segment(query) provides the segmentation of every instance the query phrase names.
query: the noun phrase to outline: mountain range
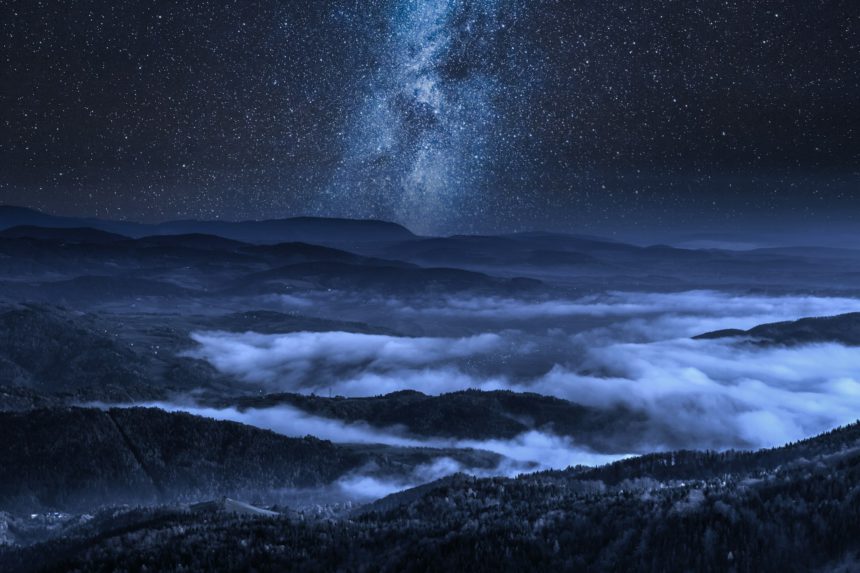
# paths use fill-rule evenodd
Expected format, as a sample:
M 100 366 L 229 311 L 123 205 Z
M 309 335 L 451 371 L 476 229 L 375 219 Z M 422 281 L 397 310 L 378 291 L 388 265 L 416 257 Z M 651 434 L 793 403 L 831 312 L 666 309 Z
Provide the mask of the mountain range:
M 61 217 L 15 207 L 0 207 L 0 525 L 0 571 L 213 570 L 326 570 L 851 571 L 860 563 L 857 423 L 777 448 L 759 449 L 854 421 L 853 353 L 860 341 L 860 250 L 798 247 L 734 250 L 633 244 L 588 235 L 536 232 L 426 238 L 384 221 L 301 218 L 265 221 L 178 221 L 154 224 Z M 809 369 L 822 354 L 837 360 Z M 776 354 L 794 362 L 770 364 Z

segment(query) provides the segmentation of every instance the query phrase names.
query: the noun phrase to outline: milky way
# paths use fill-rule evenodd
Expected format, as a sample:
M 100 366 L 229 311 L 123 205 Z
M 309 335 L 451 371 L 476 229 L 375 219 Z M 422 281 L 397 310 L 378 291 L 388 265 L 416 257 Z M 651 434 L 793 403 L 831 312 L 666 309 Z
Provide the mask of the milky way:
M 145 0 L 67 2 L 4 2 L 0 10 L 0 201 L 71 215 L 154 220 L 177 218 L 268 218 L 308 214 L 392 219 L 426 233 L 462 233 L 548 229 L 601 234 L 659 235 L 669 227 L 693 233 L 809 227 L 809 232 L 854 224 L 859 210 L 860 69 L 856 2 L 726 1 L 577 2 L 566 0 L 293 0 L 152 2 Z
M 503 10 L 509 19 L 515 12 L 515 7 L 501 0 L 476 2 L 441 0 L 420 1 L 408 0 L 393 5 L 386 42 L 381 44 L 382 64 L 373 76 L 346 140 L 346 150 L 328 194 L 329 205 L 350 202 L 354 215 L 399 220 L 418 231 L 428 231 L 445 224 L 445 219 L 455 219 L 480 211 L 487 172 L 497 154 L 494 131 L 499 129 L 495 101 L 501 85 L 490 59 L 497 47 L 495 40 L 505 24 L 500 15 Z

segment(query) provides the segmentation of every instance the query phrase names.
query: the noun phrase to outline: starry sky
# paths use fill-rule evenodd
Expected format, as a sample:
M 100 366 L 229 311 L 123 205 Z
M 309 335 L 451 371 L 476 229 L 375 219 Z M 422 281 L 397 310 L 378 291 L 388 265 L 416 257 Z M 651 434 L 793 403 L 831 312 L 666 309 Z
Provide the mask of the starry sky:
M 692 231 L 860 222 L 860 22 L 857 0 L 667 0 L 607 2 L 600 0 L 242 0 L 166 2 L 135 0 L 7 1 L 0 3 L 0 201 L 59 213 L 152 221 L 176 218 L 265 218 L 304 214 L 389 219 L 426 233 L 487 232 L 533 229 L 644 233 L 672 226 Z

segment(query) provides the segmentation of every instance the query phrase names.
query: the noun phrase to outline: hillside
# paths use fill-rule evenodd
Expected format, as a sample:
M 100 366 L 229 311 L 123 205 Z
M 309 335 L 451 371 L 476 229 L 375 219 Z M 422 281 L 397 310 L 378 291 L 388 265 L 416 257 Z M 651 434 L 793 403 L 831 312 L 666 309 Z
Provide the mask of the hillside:
M 223 496 L 277 500 L 280 491 L 325 486 L 355 471 L 383 478 L 407 478 L 415 467 L 445 456 L 462 462 L 469 466 L 492 468 L 500 461 L 498 456 L 484 452 L 340 445 L 310 437 L 296 439 L 240 424 L 149 408 L 109 409 L 62 408 L 0 414 L 0 432 L 6 444 L 0 451 L 0 507 L 7 511 L 24 512 L 55 510 L 88 512 L 105 505 L 165 503 L 200 500 Z
M 805 318 L 795 321 L 787 321 L 760 325 L 748 330 L 720 330 L 699 335 L 693 338 L 702 339 L 715 339 L 733 337 L 739 337 L 753 340 L 763 344 L 794 345 L 832 342 L 852 346 L 860 345 L 860 313 L 849 313 L 835 316 Z
M 0 311 L 0 377 L 7 384 L 43 391 L 75 391 L 90 387 L 98 387 L 103 394 L 130 397 L 140 396 L 148 385 L 143 362 L 127 345 L 101 331 L 86 317 L 46 307 L 23 306 Z
M 524 475 L 516 479 L 480 479 L 459 475 L 384 499 L 338 521 L 288 518 L 237 518 L 225 514 L 205 517 L 163 509 L 98 515 L 95 520 L 67 530 L 65 538 L 0 554 L 0 563 L 11 571 L 31 571 L 42 567 L 94 571 L 106 568 L 203 571 L 253 567 L 256 571 L 301 570 L 386 570 L 395 571 L 461 570 L 482 571 L 553 570 L 621 571 L 852 571 L 860 560 L 860 451 L 858 423 L 785 448 L 745 454 L 745 462 L 729 469 L 715 458 L 700 462 L 720 477 L 682 480 L 655 476 L 644 466 L 622 461 L 631 470 L 628 478 L 616 484 L 579 472 Z
M 219 407 L 235 406 L 242 410 L 250 408 L 263 409 L 285 404 L 316 416 L 353 423 L 362 422 L 378 428 L 398 427 L 415 436 L 481 440 L 488 439 L 511 439 L 531 430 L 542 430 L 556 435 L 576 437 L 578 443 L 591 446 L 603 451 L 632 443 L 646 421 L 644 414 L 622 408 L 606 409 L 590 408 L 561 399 L 537 394 L 506 391 L 487 392 L 468 390 L 432 396 L 416 391 L 402 391 L 381 396 L 352 398 L 291 394 L 273 394 L 212 401 L 211 405 Z

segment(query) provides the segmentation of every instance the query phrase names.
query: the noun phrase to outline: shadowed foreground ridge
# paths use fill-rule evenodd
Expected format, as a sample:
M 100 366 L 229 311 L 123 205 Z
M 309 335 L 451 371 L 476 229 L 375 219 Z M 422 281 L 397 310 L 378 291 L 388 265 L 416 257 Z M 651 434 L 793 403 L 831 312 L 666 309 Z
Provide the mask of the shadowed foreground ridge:
M 678 453 L 614 464 L 603 468 L 532 474 L 513 479 L 455 476 L 386 498 L 335 521 L 287 515 L 274 518 L 231 517 L 229 513 L 201 515 L 170 507 L 105 512 L 67 532 L 66 538 L 0 554 L 0 563 L 6 571 L 61 570 L 100 571 L 109 569 L 183 571 L 254 569 L 260 571 L 299 570 L 413 571 L 448 570 L 514 571 L 518 570 L 661 571 L 777 571 L 854 570 L 860 546 L 860 423 L 794 445 L 754 453 Z M 809 507 L 816 507 L 815 519 L 809 519 Z
M 37 410 L 21 413 L 0 413 L 0 432 L 9 443 L 0 451 L 0 507 L 13 512 L 54 511 L 83 512 L 105 506 L 189 502 L 220 496 L 278 499 L 279 492 L 326 486 L 356 470 L 372 466 L 378 472 L 408 473 L 410 468 L 443 456 L 472 462 L 490 468 L 496 464 L 499 456 L 486 452 L 437 450 L 430 448 L 401 448 L 338 444 L 312 437 L 291 438 L 242 424 L 208 419 L 183 413 L 168 413 L 156 408 L 99 409 L 65 408 Z

